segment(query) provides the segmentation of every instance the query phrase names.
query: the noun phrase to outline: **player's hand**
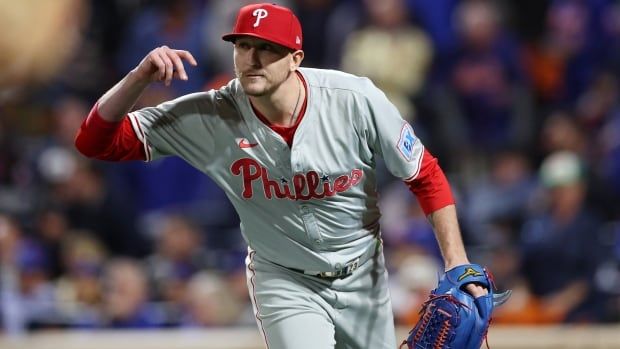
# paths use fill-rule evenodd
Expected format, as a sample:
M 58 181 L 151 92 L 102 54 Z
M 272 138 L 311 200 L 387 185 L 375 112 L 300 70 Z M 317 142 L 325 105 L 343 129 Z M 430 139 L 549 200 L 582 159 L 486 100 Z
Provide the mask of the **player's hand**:
M 464 284 L 465 291 L 470 294 L 473 298 L 477 298 L 488 294 L 489 290 L 485 287 L 476 283 L 469 283 L 465 285 Z M 447 265 L 445 272 L 447 272 L 452 269 L 458 267 L 456 266 L 468 264 L 470 263 L 465 259 L 459 263 Z
M 484 287 L 477 284 L 471 283 L 464 286 L 467 292 L 475 298 L 488 294 L 488 290 Z
M 184 80 L 189 80 L 184 66 L 183 59 L 193 66 L 197 65 L 196 60 L 189 51 L 172 49 L 164 45 L 153 50 L 146 56 L 134 70 L 135 73 L 139 80 L 147 82 L 163 81 L 168 87 L 174 78 Z

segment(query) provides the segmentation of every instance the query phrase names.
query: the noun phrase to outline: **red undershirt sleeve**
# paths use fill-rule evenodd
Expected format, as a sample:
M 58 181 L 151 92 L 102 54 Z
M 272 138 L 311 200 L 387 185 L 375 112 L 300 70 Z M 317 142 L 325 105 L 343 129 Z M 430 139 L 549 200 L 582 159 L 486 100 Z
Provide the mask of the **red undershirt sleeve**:
M 98 104 L 95 104 L 88 116 L 83 122 L 77 133 L 75 140 L 75 145 L 79 152 L 88 157 L 110 161 L 145 160 L 146 156 L 144 146 L 137 137 L 127 116 L 125 116 L 121 122 L 110 122 L 103 119 L 98 112 Z
M 425 148 L 420 171 L 417 177 L 405 182 L 412 193 L 415 194 L 421 207 L 426 215 L 451 204 L 455 203 L 450 186 L 446 178 L 444 173 L 440 167 L 436 158 L 429 152 Z

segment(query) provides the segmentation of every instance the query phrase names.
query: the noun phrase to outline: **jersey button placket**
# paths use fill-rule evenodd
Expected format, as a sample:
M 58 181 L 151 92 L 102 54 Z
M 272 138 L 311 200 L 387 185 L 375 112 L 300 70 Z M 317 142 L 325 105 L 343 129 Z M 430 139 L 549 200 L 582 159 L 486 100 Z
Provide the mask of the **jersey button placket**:
M 298 155 L 298 150 L 296 150 L 296 149 L 291 151 L 290 162 L 290 169 L 291 167 L 294 172 L 299 172 L 301 171 L 301 167 L 299 163 L 297 153 Z
M 275 154 L 279 154 L 276 164 L 281 170 L 285 170 L 289 172 L 290 172 L 290 160 L 291 154 L 288 145 L 286 145 L 278 144 L 274 149 Z
M 305 205 L 302 205 L 300 208 L 301 215 L 307 235 L 315 244 L 322 244 L 323 241 L 318 223 L 311 209 Z

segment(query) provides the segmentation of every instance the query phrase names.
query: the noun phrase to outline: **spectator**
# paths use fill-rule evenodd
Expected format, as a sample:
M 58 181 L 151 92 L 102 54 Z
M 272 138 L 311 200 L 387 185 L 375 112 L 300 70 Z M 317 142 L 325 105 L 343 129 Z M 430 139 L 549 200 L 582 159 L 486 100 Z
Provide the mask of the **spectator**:
M 6 187 L 12 186 L 16 184 L 16 174 L 14 171 L 16 168 L 19 160 L 17 138 L 9 128 L 4 120 L 0 120 L 0 185 Z
M 498 308 L 493 318 L 494 323 L 517 325 L 548 324 L 556 324 L 562 321 L 562 316 L 559 312 L 549 311 L 549 304 L 542 299 L 534 295 L 529 287 L 522 274 L 520 269 L 521 257 L 518 247 L 510 245 L 503 245 L 492 249 L 489 254 L 491 263 L 495 263 L 493 273 L 497 287 L 505 287 L 512 290 L 511 300 L 503 306 Z
M 611 321 L 616 322 L 620 321 L 620 220 L 616 220 L 608 224 L 608 235 L 611 248 L 610 254 L 606 260 L 597 271 L 595 277 L 596 281 L 596 285 L 606 296 L 604 302 L 604 316 L 600 318 L 603 321 Z
M 484 248 L 491 248 L 516 242 L 527 202 L 532 194 L 535 183 L 526 154 L 517 150 L 502 150 L 492 157 L 488 176 L 477 177 L 474 182 L 466 186 L 463 209 L 464 233 L 469 245 Z
M 547 13 L 546 24 L 546 29 L 539 41 L 526 47 L 525 56 L 526 69 L 532 84 L 533 90 L 539 102 L 553 106 L 562 106 L 571 105 L 571 101 L 576 100 L 592 78 L 596 61 L 594 48 L 596 40 L 591 35 L 590 29 L 592 18 L 592 14 L 586 2 L 571 0 L 553 1 Z
M 517 58 L 518 45 L 507 33 L 494 2 L 482 0 L 469 0 L 461 3 L 455 13 L 460 43 L 450 60 L 450 66 L 440 67 L 440 84 L 434 89 L 433 102 L 437 113 L 436 128 L 447 156 L 442 157 L 454 165 L 458 158 L 460 164 L 475 164 L 480 156 L 486 157 L 492 149 L 512 147 L 525 147 L 529 145 L 533 134 L 533 117 L 532 104 L 524 84 L 522 70 Z M 471 157 L 471 161 L 462 161 L 464 157 Z M 459 168 L 462 172 L 468 169 Z
M 53 287 L 49 281 L 46 269 L 47 258 L 45 250 L 33 240 L 25 236 L 20 225 L 13 217 L 1 214 L 0 219 L 0 273 L 2 278 L 0 284 L 0 308 L 6 332 L 12 335 L 18 335 L 30 329 L 44 328 L 58 321 L 58 314 L 55 308 Z
M 399 110 L 400 114 L 406 119 L 410 121 L 414 118 L 415 112 L 412 100 L 420 91 L 424 83 L 433 53 L 429 38 L 420 28 L 412 24 L 407 15 L 406 5 L 403 0 L 368 1 L 364 1 L 369 22 L 363 27 L 351 33 L 345 45 L 342 61 L 343 70 L 355 74 L 369 77 L 378 87 L 382 89 Z
M 200 91 L 208 77 L 206 61 L 207 53 L 201 46 L 204 39 L 201 29 L 205 18 L 201 16 L 203 9 L 202 1 L 186 0 L 163 0 L 151 5 L 139 12 L 130 23 L 120 49 L 122 53 L 118 57 L 118 70 L 123 74 L 134 68 L 134 62 L 143 58 L 154 47 L 165 44 L 171 47 L 181 47 L 194 53 L 196 60 L 202 64 L 195 68 L 188 68 L 188 74 L 192 75 L 192 79 L 182 82 L 173 82 L 171 88 L 155 87 L 147 90 L 138 105 L 152 105 L 177 96 L 191 92 Z
M 185 307 L 185 316 L 181 325 L 192 327 L 196 326 L 201 327 L 208 327 L 234 325 L 238 323 L 243 310 L 249 306 L 246 297 L 239 299 L 236 294 L 230 292 L 226 280 L 214 272 L 202 271 L 194 275 L 189 282 L 183 303 Z
M 17 248 L 21 234 L 19 227 L 12 217 L 4 214 L 0 216 L 0 282 L 0 308 L 3 327 L 3 332 L 13 336 L 22 334 L 25 330 L 27 320 L 19 296 L 19 271 L 16 264 L 17 255 Z
M 304 64 L 308 66 L 324 66 L 325 53 L 324 46 L 329 37 L 328 30 L 330 29 L 328 25 L 332 12 L 337 2 L 336 0 L 297 0 L 296 12 L 303 28 L 305 34 L 303 39 L 305 56 L 304 59 Z
M 36 214 L 34 232 L 35 237 L 46 250 L 49 258 L 47 266 L 47 270 L 50 276 L 54 279 L 60 277 L 64 270 L 62 255 L 62 242 L 66 237 L 67 232 L 69 228 L 69 224 L 67 218 L 60 209 L 51 207 L 46 207 Z
M 557 152 L 548 156 L 541 165 L 540 178 L 543 188 L 542 198 L 549 199 L 527 217 L 520 237 L 523 273 L 533 294 L 543 302 L 542 309 L 560 321 L 573 322 L 591 322 L 600 317 L 595 289 L 593 287 L 593 276 L 602 256 L 600 242 L 601 222 L 585 202 L 586 189 L 586 174 L 584 164 L 576 154 L 568 152 Z
M 107 264 L 103 276 L 104 291 L 103 308 L 106 326 L 112 328 L 147 328 L 160 327 L 165 325 L 165 318 L 162 312 L 155 308 L 149 301 L 147 278 L 141 264 L 138 261 L 130 259 L 112 259 Z
M 104 324 L 101 307 L 103 299 L 103 288 L 101 282 L 102 272 L 107 255 L 101 243 L 89 231 L 73 231 L 67 233 L 62 244 L 62 254 L 66 273 L 57 281 L 59 303 L 62 307 L 61 311 L 65 316 L 67 326 L 81 328 L 100 327 Z
M 158 300 L 178 304 L 182 301 L 189 279 L 202 269 L 212 266 L 202 242 L 202 232 L 187 219 L 181 216 L 170 215 L 160 218 L 159 229 L 156 233 L 155 252 L 149 256 L 146 261 L 147 270 L 153 284 L 152 293 Z
M 102 172 L 92 163 L 79 162 L 70 154 L 61 149 L 56 153 L 51 153 L 51 158 L 47 160 L 53 170 L 51 193 L 51 201 L 62 208 L 72 228 L 91 230 L 96 233 L 98 238 L 105 244 L 107 250 L 114 254 L 129 256 L 143 256 L 148 249 L 148 240 L 136 229 L 135 217 L 132 213 L 132 207 L 121 198 L 115 196 L 116 192 L 109 190 Z
M 607 120 L 597 138 L 601 153 L 601 158 L 598 164 L 601 175 L 603 179 L 604 187 L 611 196 L 611 200 L 615 207 L 616 212 L 612 215 L 617 218 L 620 217 L 620 211 L 617 204 L 620 200 L 620 143 L 618 135 L 620 132 L 620 107 L 619 105 L 611 117 Z
M 359 0 L 341 0 L 335 1 L 327 17 L 325 24 L 325 33 L 323 39 L 323 46 L 316 52 L 322 52 L 323 58 L 321 67 L 332 69 L 340 68 L 345 44 L 352 32 L 362 26 L 365 17 L 364 10 Z
M 590 182 L 591 192 L 590 199 L 598 211 L 607 218 L 614 220 L 620 216 L 620 212 L 617 208 L 620 198 L 620 147 L 617 136 L 620 125 L 619 81 L 609 72 L 602 72 L 596 76 L 592 83 L 578 100 L 576 111 L 576 118 L 580 126 L 580 132 L 584 134 L 581 142 L 587 150 L 589 164 L 592 168 L 591 183 Z
M 604 60 L 603 66 L 607 70 L 612 71 L 616 78 L 620 78 L 620 4 L 617 2 L 610 2 L 603 12 L 601 21 L 603 41 L 602 49 Z
M 569 151 L 574 153 L 583 158 L 587 157 L 588 151 L 588 141 L 583 129 L 574 116 L 570 112 L 563 110 L 556 110 L 547 118 L 541 128 L 541 144 L 540 148 L 546 155 L 558 151 Z
M 458 41 L 455 28 L 453 15 L 456 8 L 460 1 L 458 0 L 437 0 L 433 1 L 407 0 L 408 7 L 413 14 L 419 21 L 432 40 L 434 48 L 437 54 L 437 59 L 443 60 L 447 55 L 455 49 Z

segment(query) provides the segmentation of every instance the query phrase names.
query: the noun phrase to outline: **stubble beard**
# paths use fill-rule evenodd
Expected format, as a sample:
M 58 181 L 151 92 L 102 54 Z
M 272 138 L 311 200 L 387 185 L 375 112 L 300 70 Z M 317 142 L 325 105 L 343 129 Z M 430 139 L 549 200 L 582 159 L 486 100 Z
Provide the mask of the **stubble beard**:
M 242 87 L 246 95 L 254 97 L 262 97 L 270 94 L 271 91 L 266 86 L 261 89 L 248 88 L 242 85 Z
M 238 71 L 236 74 L 241 83 L 242 88 L 245 94 L 249 96 L 256 97 L 262 97 L 267 96 L 274 93 L 288 78 L 290 74 L 290 72 L 280 81 L 278 83 L 274 83 L 263 76 L 262 88 L 252 88 L 248 85 L 256 85 L 255 83 L 246 85 L 242 82 L 241 74 Z

